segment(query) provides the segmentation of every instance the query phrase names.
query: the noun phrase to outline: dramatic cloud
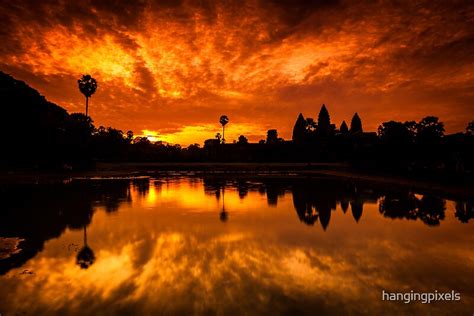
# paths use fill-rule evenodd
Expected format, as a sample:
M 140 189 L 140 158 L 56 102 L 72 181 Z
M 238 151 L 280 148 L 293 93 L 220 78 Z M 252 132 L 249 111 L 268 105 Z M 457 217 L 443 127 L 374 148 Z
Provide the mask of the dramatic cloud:
M 298 112 L 315 118 L 322 103 L 326 103 L 336 124 L 351 117 L 356 110 L 361 116 L 366 130 L 375 130 L 381 121 L 418 119 L 426 115 L 437 115 L 445 122 L 448 132 L 461 131 L 474 116 L 474 56 L 474 6 L 471 1 L 443 2 L 403 2 L 289 1 L 145 1 L 133 3 L 52 0 L 3 2 L 0 6 L 1 30 L 0 69 L 30 84 L 51 100 L 74 112 L 83 111 L 84 102 L 76 86 L 76 79 L 83 73 L 91 73 L 99 82 L 99 87 L 92 99 L 90 111 L 96 125 L 111 125 L 125 130 L 132 129 L 138 134 L 153 133 L 158 139 L 185 144 L 201 142 L 219 132 L 218 117 L 225 112 L 231 119 L 228 129 L 228 140 L 236 139 L 239 134 L 247 134 L 253 141 L 263 138 L 267 129 L 278 128 L 281 136 L 288 138 Z

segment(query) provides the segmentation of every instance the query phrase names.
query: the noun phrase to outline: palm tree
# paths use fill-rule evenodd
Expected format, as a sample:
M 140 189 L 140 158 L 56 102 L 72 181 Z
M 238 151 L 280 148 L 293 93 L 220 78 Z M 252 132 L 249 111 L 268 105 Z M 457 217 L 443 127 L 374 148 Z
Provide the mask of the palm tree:
M 229 120 L 229 118 L 225 115 L 223 115 L 221 116 L 219 121 L 222 126 L 223 130 L 222 139 L 222 143 L 225 143 L 225 125 L 228 124 Z
M 87 244 L 87 238 L 86 227 L 84 224 L 84 247 L 78 252 L 76 260 L 77 265 L 79 265 L 81 269 L 86 269 L 90 267 L 94 262 L 95 260 L 95 256 L 93 251 Z
M 87 74 L 88 75 L 83 75 L 78 81 L 78 86 L 81 93 L 85 95 L 86 99 L 86 116 L 88 116 L 88 98 L 92 96 L 95 92 L 97 88 L 97 81 L 89 75 Z

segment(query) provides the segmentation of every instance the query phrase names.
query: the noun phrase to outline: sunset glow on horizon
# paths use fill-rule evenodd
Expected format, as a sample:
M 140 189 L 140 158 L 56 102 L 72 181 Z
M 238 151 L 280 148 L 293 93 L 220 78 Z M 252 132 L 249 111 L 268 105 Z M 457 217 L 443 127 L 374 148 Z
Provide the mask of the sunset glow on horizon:
M 49 100 L 72 112 L 84 112 L 84 98 L 77 88 L 76 81 L 83 74 L 88 73 L 98 80 L 98 90 L 91 99 L 89 112 L 96 126 L 110 126 L 165 142 L 186 145 L 203 142 L 222 130 L 218 121 L 221 114 L 229 115 L 230 122 L 226 127 L 226 140 L 231 142 L 243 134 L 251 141 L 265 139 L 267 129 L 278 129 L 279 136 L 288 139 L 298 114 L 316 118 L 322 103 L 328 106 L 332 121 L 338 128 L 343 119 L 349 123 L 354 112 L 359 112 L 366 131 L 375 131 L 381 122 L 391 120 L 418 120 L 425 116 L 436 115 L 444 122 L 448 133 L 463 131 L 469 121 L 474 120 L 474 4 L 469 1 L 457 1 L 449 5 L 431 1 L 395 3 L 384 2 L 316 1 L 142 1 L 132 4 L 107 1 L 96 3 L 85 1 L 48 0 L 40 3 L 33 1 L 1 2 L 0 7 L 3 45 L 0 49 L 0 70 L 34 87 Z

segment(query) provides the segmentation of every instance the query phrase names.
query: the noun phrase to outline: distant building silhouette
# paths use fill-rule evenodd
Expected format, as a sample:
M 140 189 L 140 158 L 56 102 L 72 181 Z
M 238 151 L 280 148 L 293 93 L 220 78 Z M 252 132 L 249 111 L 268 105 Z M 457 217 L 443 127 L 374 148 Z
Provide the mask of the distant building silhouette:
M 363 133 L 362 122 L 358 114 L 356 112 L 352 118 L 351 123 L 350 132 L 354 134 L 357 133 Z
M 340 133 L 345 134 L 347 134 L 349 132 L 348 127 L 345 121 L 343 120 L 341 125 L 340 128 Z
M 325 136 L 330 134 L 334 129 L 334 126 L 331 125 L 330 120 L 330 116 L 325 104 L 323 104 L 319 113 L 318 116 L 317 130 L 317 134 Z
M 286 141 L 279 137 L 276 129 L 270 129 L 265 142 L 264 138 L 257 143 L 250 143 L 243 134 L 238 140 L 225 144 L 224 133 L 230 118 L 222 114 L 219 122 L 222 127 L 222 135 L 217 133 L 216 138 L 206 140 L 202 149 L 197 143 L 187 147 L 159 142 L 135 134 L 131 130 L 126 132 L 110 127 L 95 127 L 91 117 L 76 113 L 69 114 L 66 110 L 48 101 L 35 90 L 25 84 L 0 71 L 0 81 L 2 88 L 2 98 L 7 106 L 2 109 L 5 114 L 0 129 L 3 135 L 9 135 L 15 130 L 15 137 L 4 137 L 0 159 L 0 168 L 7 170 L 18 168 L 69 170 L 91 169 L 98 161 L 129 162 L 189 162 L 210 161 L 233 162 L 344 162 L 354 167 L 366 167 L 401 172 L 411 175 L 416 171 L 417 177 L 435 177 L 474 181 L 474 122 L 470 122 L 463 133 L 445 135 L 444 124 L 436 117 L 428 116 L 418 121 L 399 122 L 391 121 L 381 123 L 377 133 L 364 132 L 361 117 L 355 112 L 348 129 L 347 120 L 342 122 L 338 130 L 331 122 L 328 107 L 323 104 L 315 121 L 315 112 L 307 118 L 300 112 L 293 128 L 292 141 Z M 84 86 L 86 98 L 94 91 L 96 85 Z M 22 128 L 17 128 L 20 121 Z
M 306 121 L 302 113 L 300 113 L 296 121 L 293 129 L 292 140 L 296 143 L 300 143 L 306 140 Z
M 271 129 L 267 131 L 267 136 L 266 143 L 269 144 L 274 144 L 278 142 L 278 134 L 276 129 Z
M 238 139 L 238 142 L 236 143 L 241 144 L 248 144 L 248 140 L 247 137 L 243 136 L 245 135 L 240 135 Z

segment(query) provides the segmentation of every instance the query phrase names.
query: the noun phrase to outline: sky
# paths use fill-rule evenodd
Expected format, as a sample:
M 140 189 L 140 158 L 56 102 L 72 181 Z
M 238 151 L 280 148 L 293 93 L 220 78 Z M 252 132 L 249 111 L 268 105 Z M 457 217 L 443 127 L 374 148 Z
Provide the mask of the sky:
M 89 102 L 89 112 L 96 126 L 111 126 L 140 135 L 151 135 L 151 139 L 184 145 L 199 143 L 221 131 L 219 117 L 225 113 L 231 121 L 225 128 L 228 143 L 243 134 L 253 141 L 265 139 L 267 129 L 277 129 L 280 137 L 289 139 L 298 114 L 316 118 L 322 103 L 326 104 L 333 123 L 339 126 L 344 119 L 349 123 L 354 112 L 359 113 L 366 131 L 375 131 L 381 122 L 392 120 L 418 120 L 427 115 L 437 115 L 445 124 L 447 133 L 463 131 L 469 121 L 474 120 L 474 1 L 313 1 L 307 0 L 145 1 L 69 1 L 65 0 L 23 1 L 0 0 L 0 70 L 28 83 L 51 101 L 65 108 L 71 113 L 85 111 L 85 98 L 78 90 L 77 80 L 83 74 L 89 74 L 98 80 L 98 89 Z

